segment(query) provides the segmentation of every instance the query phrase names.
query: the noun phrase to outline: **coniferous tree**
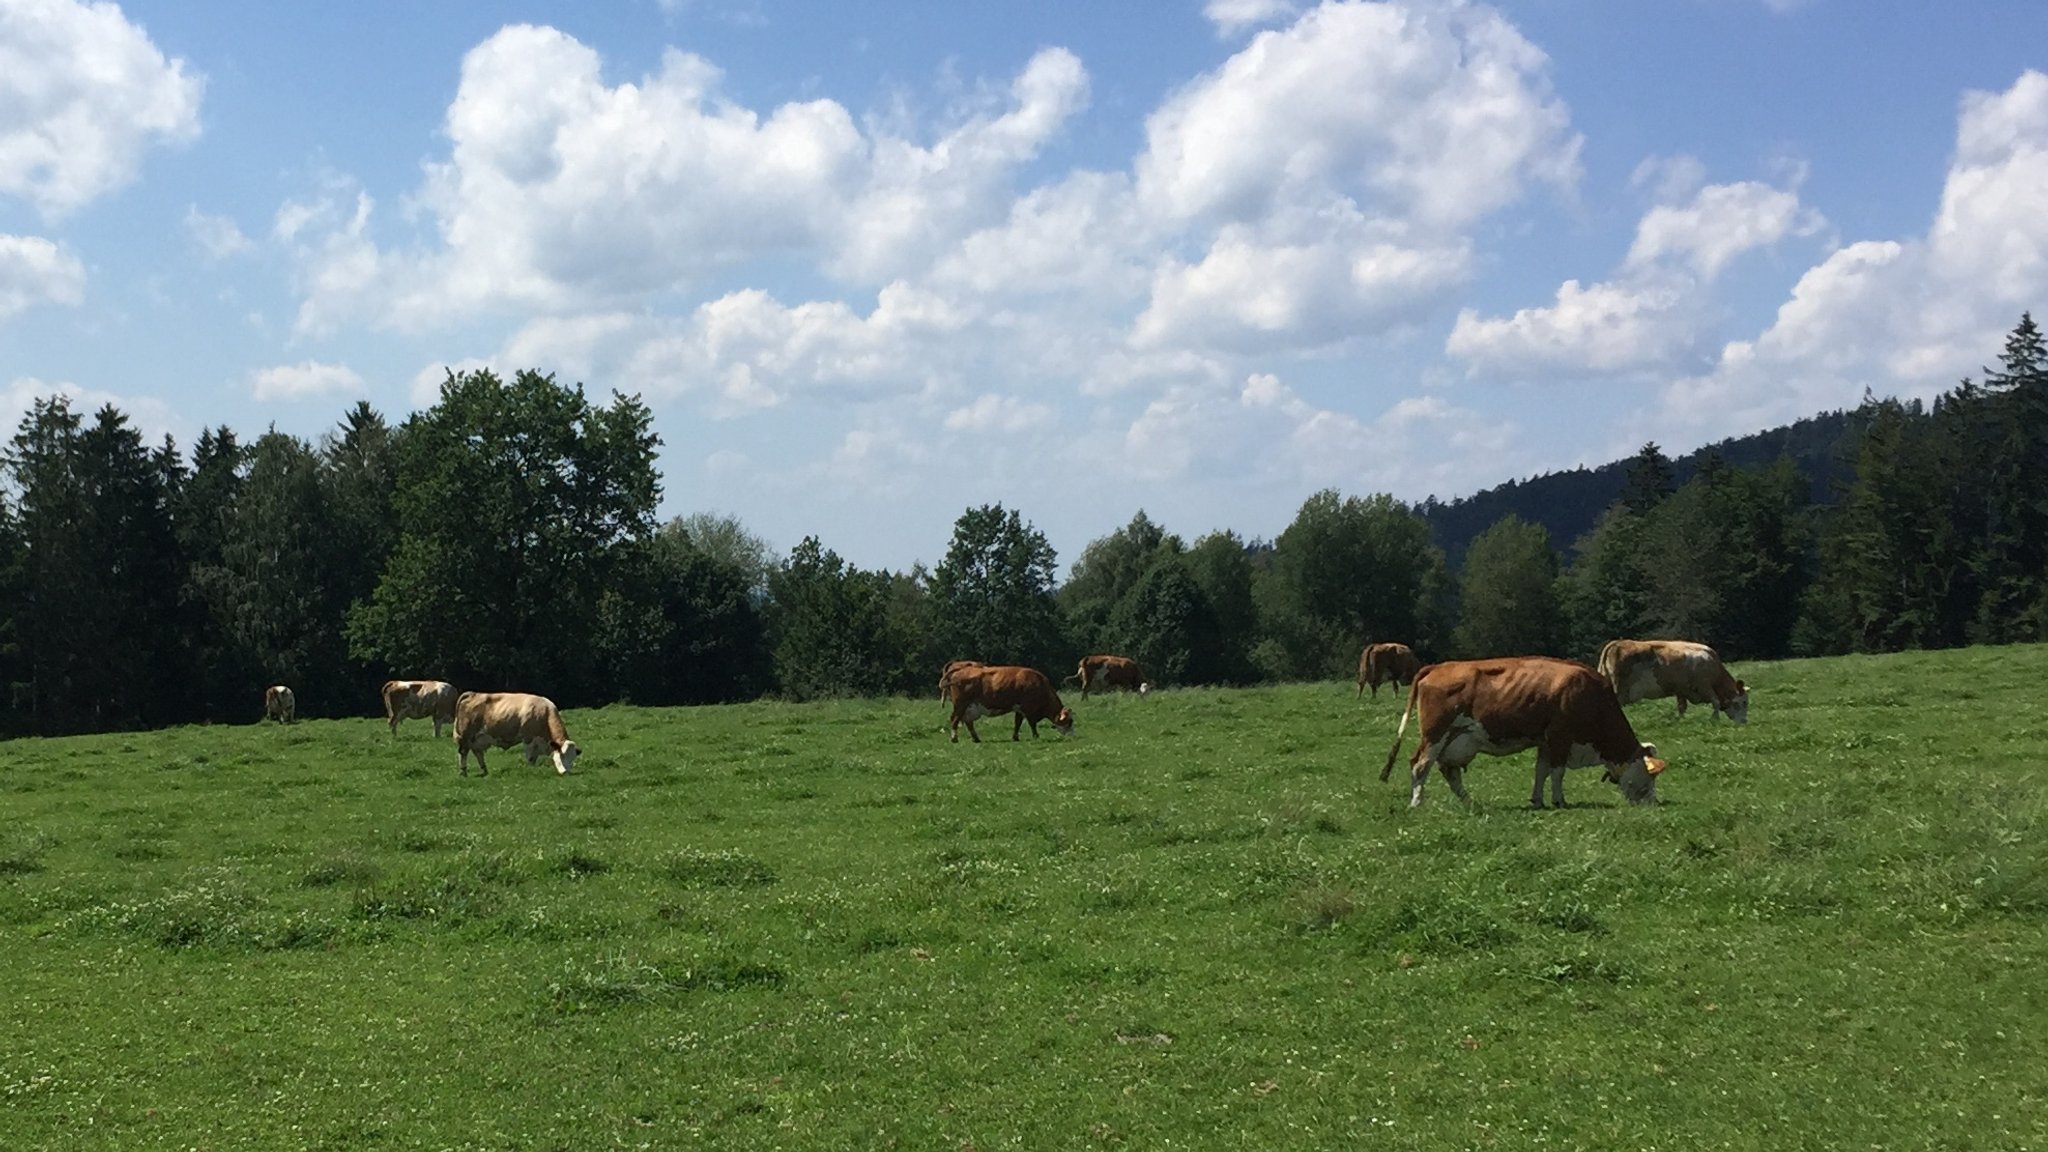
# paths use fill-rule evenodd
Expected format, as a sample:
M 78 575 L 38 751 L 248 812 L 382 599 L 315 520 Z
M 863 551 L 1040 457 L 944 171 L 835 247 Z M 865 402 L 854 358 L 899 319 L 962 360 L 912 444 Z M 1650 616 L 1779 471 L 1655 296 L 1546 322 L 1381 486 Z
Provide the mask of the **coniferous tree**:
M 1671 462 L 1654 440 L 1645 444 L 1629 462 L 1626 468 L 1622 501 L 1635 515 L 1644 515 L 1668 498 L 1676 488 Z

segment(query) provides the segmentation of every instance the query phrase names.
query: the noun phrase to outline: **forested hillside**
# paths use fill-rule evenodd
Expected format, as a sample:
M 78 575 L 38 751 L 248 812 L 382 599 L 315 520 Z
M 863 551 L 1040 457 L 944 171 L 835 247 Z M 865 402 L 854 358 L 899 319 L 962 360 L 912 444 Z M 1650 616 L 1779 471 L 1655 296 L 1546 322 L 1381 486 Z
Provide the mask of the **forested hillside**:
M 1447 503 L 1430 498 L 1418 508 L 1431 527 L 1433 539 L 1457 567 L 1472 539 L 1504 517 L 1511 515 L 1544 528 L 1553 541 L 1570 542 L 1592 529 L 1609 505 L 1623 497 L 1631 461 L 1622 459 L 1593 468 L 1579 468 L 1506 483 Z M 1834 411 L 1803 419 L 1792 424 L 1714 443 L 1668 462 L 1673 482 L 1687 483 L 1711 457 L 1738 469 L 1762 469 L 1785 457 L 1808 482 L 1808 497 L 1816 506 L 1835 503 L 1853 475 L 1852 462 L 1844 457 L 1845 443 L 1853 451 L 1852 434 L 1859 424 L 1857 411 Z
M 616 701 L 657 704 L 932 691 L 937 668 L 955 657 L 1063 670 L 1088 651 L 1133 655 L 1161 686 L 1346 676 L 1367 641 L 1404 640 L 1426 657 L 1547 653 L 1589 658 L 1607 638 L 1650 635 L 1706 640 L 1731 660 L 2048 639 L 2048 348 L 2025 315 L 1980 381 L 1965 380 L 1931 405 L 1882 399 L 1668 461 L 1652 444 L 1627 461 L 1507 486 L 1447 505 L 1318 491 L 1270 543 L 1215 530 L 1189 541 L 1144 514 L 1084 548 L 1068 569 L 1020 509 L 965 508 L 936 567 L 862 571 L 813 535 L 781 558 L 734 520 L 698 514 L 661 523 L 652 416 L 636 396 L 599 403 L 538 372 L 450 374 L 436 403 L 395 427 L 360 403 L 317 445 L 272 430 L 247 443 L 230 427 L 205 430 L 187 458 L 170 439 L 152 448 L 113 406 L 85 418 L 61 396 L 37 400 L 0 456 L 0 732 L 53 734 L 257 718 L 264 684 L 292 685 L 303 716 L 369 714 L 386 677 L 437 677 L 467 688 L 537 690 L 566 707 Z

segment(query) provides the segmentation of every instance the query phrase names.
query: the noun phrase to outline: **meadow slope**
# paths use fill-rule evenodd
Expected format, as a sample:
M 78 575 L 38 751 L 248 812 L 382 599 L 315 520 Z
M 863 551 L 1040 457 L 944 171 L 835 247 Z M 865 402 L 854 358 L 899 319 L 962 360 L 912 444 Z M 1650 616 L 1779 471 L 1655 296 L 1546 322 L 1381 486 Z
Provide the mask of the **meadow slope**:
M 1594 770 L 1569 775 L 1569 811 L 1527 812 L 1531 755 L 1474 764 L 1469 808 L 1433 779 L 1425 809 L 1409 812 L 1404 784 L 1377 782 L 1403 694 L 1355 702 L 1348 683 L 1078 700 L 1076 737 L 1009 742 L 1007 720 L 984 722 L 985 745 L 947 744 L 936 700 L 570 712 L 565 721 L 586 754 L 568 778 L 498 752 L 489 778 L 458 777 L 452 745 L 415 720 L 395 740 L 373 719 L 9 742 L 0 761 L 0 1149 L 48 1148 L 1177 1147 L 2023 1148 L 2048 1146 L 2048 778 L 2048 646 L 1741 665 L 1754 697 L 1746 728 L 1647 701 L 1630 715 L 1671 761 L 1658 809 L 1627 809 Z

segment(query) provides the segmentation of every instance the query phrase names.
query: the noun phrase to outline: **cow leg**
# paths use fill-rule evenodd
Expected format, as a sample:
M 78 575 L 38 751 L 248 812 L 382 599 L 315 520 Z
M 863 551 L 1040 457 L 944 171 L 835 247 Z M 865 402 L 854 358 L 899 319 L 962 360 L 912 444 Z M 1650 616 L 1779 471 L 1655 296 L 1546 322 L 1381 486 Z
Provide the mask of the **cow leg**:
M 1425 741 L 1418 749 L 1411 760 L 1411 809 L 1419 807 L 1422 802 L 1425 783 L 1433 761 L 1431 745 Z
M 1462 777 L 1465 765 L 1455 765 L 1447 761 L 1439 760 L 1438 770 L 1455 796 L 1461 801 L 1469 803 L 1471 799 L 1463 784 Z
M 1677 718 L 1682 720 L 1685 714 L 1687 707 L 1687 698 L 1681 693 L 1676 696 L 1676 710 Z
M 1021 708 L 1013 717 L 1013 742 L 1021 741 L 1021 731 L 1024 723 L 1024 719 Z M 1036 729 L 1034 724 L 1033 728 L 1034 734 L 1036 738 Z
M 1567 807 L 1563 789 L 1563 781 L 1570 753 L 1554 756 L 1539 747 L 1536 764 L 1534 785 L 1532 789 L 1531 807 L 1539 810 L 1544 807 L 1541 793 L 1545 776 L 1549 778 L 1551 789 L 1551 806 L 1560 809 Z
M 981 742 L 973 719 L 969 717 L 966 721 L 973 742 L 977 743 Z

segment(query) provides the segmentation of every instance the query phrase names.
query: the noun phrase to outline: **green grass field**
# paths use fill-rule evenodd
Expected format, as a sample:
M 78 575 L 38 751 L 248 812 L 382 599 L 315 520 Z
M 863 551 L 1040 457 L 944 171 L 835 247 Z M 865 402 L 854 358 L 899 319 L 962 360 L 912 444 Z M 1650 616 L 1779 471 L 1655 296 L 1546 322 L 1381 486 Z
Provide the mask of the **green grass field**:
M 584 757 L 569 778 L 496 752 L 490 778 L 459 778 L 452 743 L 413 720 L 394 742 L 377 719 L 10 742 L 0 760 L 0 1149 L 896 1147 L 913 1148 L 2048 1148 L 2048 776 L 2048 646 L 1740 666 L 1755 695 L 1747 728 L 1648 701 L 1630 713 L 1671 762 L 1657 809 L 1629 809 L 1593 769 L 1570 774 L 1566 812 L 1525 811 L 1533 754 L 1475 763 L 1468 808 L 1432 779 L 1425 809 L 1409 812 L 1405 782 L 1378 783 L 1402 694 L 1356 703 L 1349 684 L 1070 700 L 1078 734 L 1010 743 L 1006 718 L 982 724 L 986 745 L 947 744 L 936 700 L 568 713 Z

